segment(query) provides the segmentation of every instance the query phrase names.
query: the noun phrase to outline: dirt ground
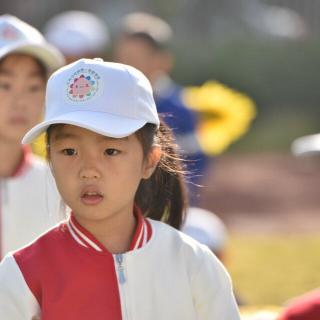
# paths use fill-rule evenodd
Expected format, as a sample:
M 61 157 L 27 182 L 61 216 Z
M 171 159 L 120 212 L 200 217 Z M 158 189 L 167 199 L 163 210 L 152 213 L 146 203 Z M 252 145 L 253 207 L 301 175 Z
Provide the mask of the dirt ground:
M 212 162 L 202 193 L 202 206 L 213 211 L 224 220 L 230 231 L 241 233 L 295 233 L 318 232 L 320 225 L 320 155 L 318 158 L 298 159 L 288 154 L 270 153 L 256 153 L 252 154 L 239 154 L 222 156 Z

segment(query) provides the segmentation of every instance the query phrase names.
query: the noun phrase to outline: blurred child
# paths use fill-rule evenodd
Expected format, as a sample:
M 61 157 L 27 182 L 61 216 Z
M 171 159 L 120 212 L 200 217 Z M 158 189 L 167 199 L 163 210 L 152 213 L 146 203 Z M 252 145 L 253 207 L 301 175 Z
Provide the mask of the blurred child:
M 172 31 L 170 26 L 163 20 L 155 16 L 145 13 L 133 13 L 126 16 L 123 20 L 120 33 L 114 47 L 114 59 L 119 62 L 134 66 L 145 74 L 152 84 L 158 112 L 163 116 L 165 121 L 173 131 L 177 143 L 180 149 L 180 153 L 186 160 L 186 171 L 190 173 L 188 179 L 191 183 L 187 185 L 190 192 L 190 200 L 192 204 L 198 203 L 198 198 L 199 189 L 196 184 L 200 184 L 208 164 L 208 160 L 199 143 L 196 131 L 197 123 L 197 117 L 195 112 L 188 108 L 184 103 L 181 94 L 183 89 L 170 78 L 170 73 L 173 66 L 173 57 L 169 48 L 172 36 Z
M 206 245 L 217 257 L 225 266 L 227 263 L 227 240 L 228 236 L 226 227 L 221 219 L 211 211 L 202 208 L 194 207 L 188 208 L 186 218 L 181 230 L 183 232 L 199 242 L 200 243 Z M 235 296 L 237 301 L 238 305 L 244 305 L 243 299 L 236 294 Z
M 0 314 L 6 319 L 27 319 L 41 315 L 41 319 L 109 319 L 170 320 L 219 319 L 237 320 L 239 316 L 229 277 L 222 265 L 207 248 L 171 227 L 179 228 L 183 219 L 184 206 L 186 202 L 180 166 L 169 132 L 159 120 L 150 83 L 143 74 L 134 68 L 122 64 L 106 63 L 99 59 L 82 59 L 59 70 L 49 79 L 47 88 L 45 121 L 31 129 L 24 137 L 24 142 L 30 142 L 43 132 L 47 132 L 48 156 L 57 185 L 63 199 L 72 210 L 70 218 L 45 234 L 29 246 L 7 255 L 0 266 Z
M 65 56 L 67 63 L 72 62 L 81 58 L 87 58 L 102 57 L 104 56 L 109 43 L 109 33 L 106 23 L 93 13 L 82 11 L 65 11 L 51 18 L 47 23 L 44 29 L 44 33 L 47 40 L 61 51 Z
M 57 50 L 48 44 L 37 30 L 15 17 L 3 14 L 0 18 L 0 258 L 9 251 L 16 249 L 29 242 L 58 220 L 53 215 L 58 212 L 59 198 L 54 183 L 50 178 L 47 167 L 44 162 L 32 154 L 29 146 L 22 147 L 21 140 L 24 134 L 33 126 L 41 120 L 43 112 L 46 79 L 49 73 L 63 64 L 63 57 Z M 52 216 L 48 217 L 50 209 Z
M 292 300 L 284 310 L 283 310 L 278 319 L 281 320 L 316 320 L 320 319 L 320 288 L 314 290 Z
M 214 213 L 202 208 L 192 207 L 188 208 L 185 223 L 183 224 L 182 231 L 194 239 L 201 243 L 205 245 L 218 257 L 220 261 L 225 262 L 226 247 L 227 237 L 227 231 L 225 226 L 221 219 L 216 215 Z

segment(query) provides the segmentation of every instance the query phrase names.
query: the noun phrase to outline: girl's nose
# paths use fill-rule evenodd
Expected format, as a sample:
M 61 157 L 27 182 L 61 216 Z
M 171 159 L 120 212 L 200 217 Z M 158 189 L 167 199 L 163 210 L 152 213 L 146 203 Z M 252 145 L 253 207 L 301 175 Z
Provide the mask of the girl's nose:
M 12 108 L 15 109 L 21 109 L 22 106 L 23 108 L 25 104 L 25 100 L 23 94 L 19 93 L 17 93 L 13 96 L 12 101 Z
M 87 168 L 82 168 L 80 172 L 80 178 L 83 179 L 99 179 L 101 176 L 98 170 L 93 167 L 85 167 Z
M 97 179 L 99 178 L 99 174 L 97 172 L 93 172 L 88 170 L 86 170 L 82 172 L 80 176 L 81 179 Z

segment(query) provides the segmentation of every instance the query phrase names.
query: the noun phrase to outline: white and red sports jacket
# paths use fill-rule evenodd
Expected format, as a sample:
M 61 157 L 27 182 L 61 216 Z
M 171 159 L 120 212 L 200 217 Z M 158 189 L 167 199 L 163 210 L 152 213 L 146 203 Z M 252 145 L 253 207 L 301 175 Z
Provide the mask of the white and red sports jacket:
M 0 318 L 8 320 L 28 320 L 37 315 L 43 320 L 80 320 L 84 319 L 103 320 L 118 320 L 122 319 L 141 320 L 210 320 L 240 320 L 229 277 L 223 266 L 213 255 L 209 249 L 164 223 L 143 218 L 142 213 L 136 213 L 138 221 L 130 250 L 123 254 L 111 254 L 87 231 L 73 217 L 50 230 L 30 245 L 18 251 L 8 254 L 0 265 Z
M 27 146 L 23 146 L 23 159 L 13 175 L 7 178 L 0 178 L 0 260 L 8 252 L 19 248 L 29 243 L 46 230 L 56 224 L 61 217 L 58 215 L 60 204 L 60 197 L 57 192 L 54 180 L 45 162 L 31 153 L 31 148 Z

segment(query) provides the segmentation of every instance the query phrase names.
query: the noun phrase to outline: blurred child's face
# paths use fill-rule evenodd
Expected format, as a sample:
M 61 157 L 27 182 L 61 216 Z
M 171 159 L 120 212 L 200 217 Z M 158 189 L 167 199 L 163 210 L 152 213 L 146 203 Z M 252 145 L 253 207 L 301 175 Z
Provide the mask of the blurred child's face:
M 155 73 L 159 71 L 158 68 L 158 54 L 156 50 L 144 40 L 136 38 L 124 37 L 119 40 L 115 46 L 114 57 L 116 61 L 122 63 L 133 66 L 145 74 L 146 77 L 151 81 L 152 81 Z
M 43 72 L 38 62 L 33 58 L 29 56 L 20 54 L 11 54 L 0 61 L 0 140 L 12 143 L 20 143 L 23 136 L 27 131 L 41 120 L 43 110 L 45 89 L 45 80 Z
M 51 162 L 53 174 L 62 197 L 68 206 L 72 209 L 74 213 L 82 222 L 89 221 L 107 219 L 121 213 L 132 212 L 135 195 L 141 178 L 149 178 L 153 171 L 154 165 L 151 159 L 144 159 L 142 146 L 135 134 L 126 138 L 118 139 L 109 138 L 79 127 L 68 125 L 61 125 L 52 129 L 50 136 L 49 162 Z

